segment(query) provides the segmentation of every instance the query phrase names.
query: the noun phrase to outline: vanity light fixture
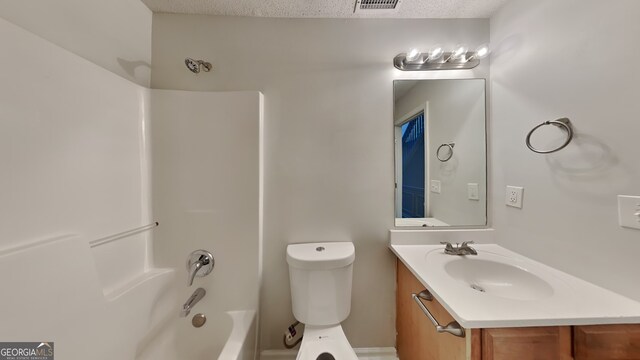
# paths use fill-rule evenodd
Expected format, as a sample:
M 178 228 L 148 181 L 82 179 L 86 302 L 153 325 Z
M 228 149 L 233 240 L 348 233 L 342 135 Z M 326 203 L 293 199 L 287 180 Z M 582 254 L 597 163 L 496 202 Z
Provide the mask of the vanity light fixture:
M 443 57 L 444 52 L 442 46 L 438 45 L 436 45 L 429 50 L 427 59 L 425 60 L 431 62 L 439 60 Z
M 438 45 L 432 47 L 427 53 L 423 53 L 419 50 L 415 48 L 410 49 L 407 53 L 401 53 L 394 58 L 394 66 L 398 69 L 404 71 L 450 70 L 467 69 L 472 69 L 479 65 L 481 59 L 486 58 L 490 53 L 488 44 L 483 44 L 477 47 L 475 51 L 468 51 L 467 45 L 459 44 L 454 47 L 452 51 L 444 51 L 442 47 Z
M 473 58 L 477 59 L 481 59 L 486 58 L 489 54 L 490 50 L 489 49 L 489 45 L 487 44 L 483 44 L 479 46 L 478 46 L 469 60 L 473 59 Z
M 481 44 L 476 50 L 476 57 L 480 59 L 487 57 L 489 54 L 490 49 L 488 44 Z
M 407 52 L 405 60 L 408 62 L 414 62 L 418 61 L 421 57 L 422 54 L 421 53 L 417 48 L 412 48 Z
M 461 44 L 457 44 L 459 45 L 456 45 L 453 51 L 451 52 L 447 61 L 452 60 L 458 60 L 463 59 L 466 54 L 468 49 L 467 46 Z

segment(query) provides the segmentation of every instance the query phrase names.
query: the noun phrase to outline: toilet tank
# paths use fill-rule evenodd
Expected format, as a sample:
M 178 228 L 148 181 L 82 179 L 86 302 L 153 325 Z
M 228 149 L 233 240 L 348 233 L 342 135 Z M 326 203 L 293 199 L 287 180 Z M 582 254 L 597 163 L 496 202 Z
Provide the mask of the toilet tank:
M 331 242 L 329 243 L 317 243 L 295 244 L 288 245 L 287 250 L 293 312 L 296 319 L 304 324 L 321 326 L 338 324 L 347 318 L 350 312 L 353 262 L 355 258 L 355 250 L 352 242 Z

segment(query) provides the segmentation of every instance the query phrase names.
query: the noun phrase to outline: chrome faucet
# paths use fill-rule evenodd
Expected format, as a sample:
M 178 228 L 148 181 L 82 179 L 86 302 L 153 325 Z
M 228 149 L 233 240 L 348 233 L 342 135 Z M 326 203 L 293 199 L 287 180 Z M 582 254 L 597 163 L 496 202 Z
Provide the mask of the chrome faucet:
M 181 313 L 181 317 L 185 317 L 189 315 L 190 311 L 192 310 L 196 303 L 197 303 L 206 295 L 206 291 L 202 288 L 197 288 L 191 296 L 185 303 L 183 306 L 182 312 Z
M 467 241 L 469 242 L 464 242 L 460 246 L 457 242 L 455 248 L 451 243 L 447 242 L 441 242 L 445 247 L 444 253 L 450 255 L 455 255 L 459 256 L 466 255 L 477 255 L 477 251 L 468 245 L 473 243 L 473 241 Z

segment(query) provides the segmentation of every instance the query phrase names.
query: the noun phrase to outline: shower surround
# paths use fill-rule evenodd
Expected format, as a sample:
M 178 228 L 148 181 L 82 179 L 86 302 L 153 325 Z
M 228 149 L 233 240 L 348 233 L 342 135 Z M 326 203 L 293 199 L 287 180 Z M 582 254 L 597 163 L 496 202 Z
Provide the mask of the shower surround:
M 260 145 L 262 99 L 260 93 L 191 93 L 149 90 L 0 18 L 0 41 L 5 45 L 0 55 L 0 159 L 6 176 L 0 177 L 0 184 L 6 191 L 0 209 L 0 278 L 4 295 L 0 301 L 0 338 L 4 341 L 53 341 L 57 357 L 72 360 L 87 359 L 178 359 L 188 353 L 190 359 L 251 359 L 255 357 L 261 225 L 261 160 Z M 199 330 L 191 326 L 191 318 L 179 318 L 181 304 L 193 290 L 186 287 L 185 259 L 195 247 L 208 249 L 216 254 L 217 268 L 208 278 L 196 278 L 196 285 L 207 289 L 207 297 L 195 306 L 192 314 L 205 313 L 210 320 Z M 155 163 L 154 175 L 169 171 L 225 192 L 226 200 L 188 184 L 190 193 L 178 193 L 185 188 L 173 188 L 175 177 L 151 179 L 151 156 L 156 154 L 161 163 Z M 252 147 L 227 141 L 223 152 L 210 146 L 236 131 L 251 137 Z M 94 241 L 157 221 L 161 226 L 98 245 Z M 187 140 L 172 132 L 179 125 L 203 141 Z M 185 161 L 176 154 L 195 147 L 199 156 Z M 227 220 L 242 213 L 242 226 Z M 158 197 L 151 206 L 151 187 Z M 180 105 L 190 101 L 199 102 L 196 107 Z M 241 157 L 240 146 L 248 152 Z

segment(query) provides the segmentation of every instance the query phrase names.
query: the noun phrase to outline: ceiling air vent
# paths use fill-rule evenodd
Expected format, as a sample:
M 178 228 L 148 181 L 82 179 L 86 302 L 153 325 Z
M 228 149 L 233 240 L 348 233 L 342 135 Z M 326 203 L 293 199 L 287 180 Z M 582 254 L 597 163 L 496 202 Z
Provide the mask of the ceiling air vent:
M 355 6 L 354 13 L 371 14 L 377 14 L 394 13 L 402 0 L 357 0 Z

